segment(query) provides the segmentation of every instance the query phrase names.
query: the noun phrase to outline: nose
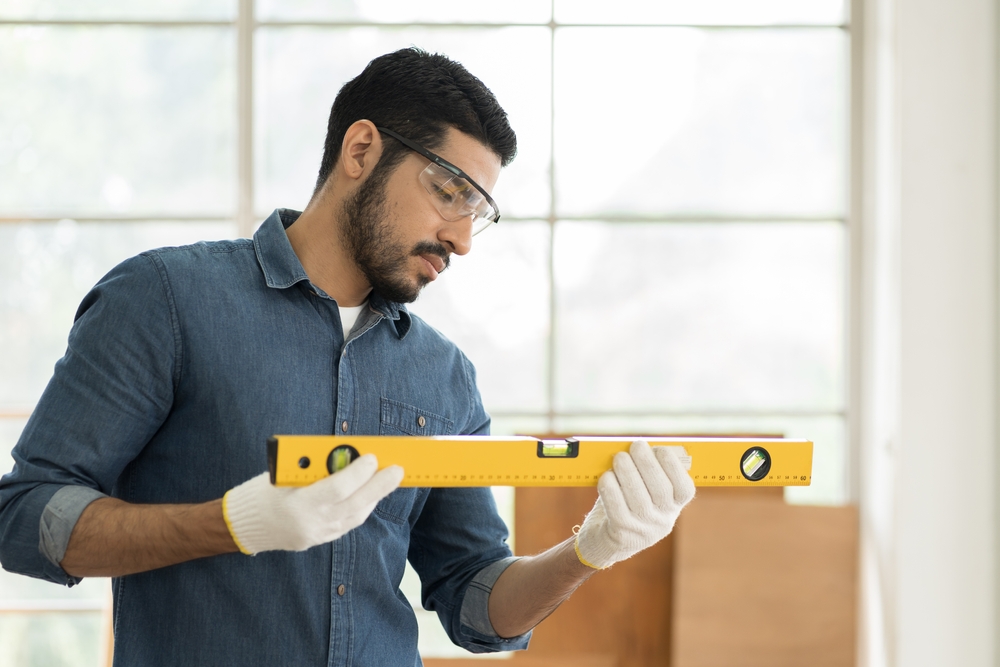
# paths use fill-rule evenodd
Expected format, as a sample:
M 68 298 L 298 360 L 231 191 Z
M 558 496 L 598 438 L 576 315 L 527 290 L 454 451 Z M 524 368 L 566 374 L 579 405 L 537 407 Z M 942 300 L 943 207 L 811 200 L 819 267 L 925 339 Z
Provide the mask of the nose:
M 464 255 L 471 251 L 472 243 L 472 231 L 473 227 L 471 214 L 453 221 L 446 221 L 439 230 L 438 236 L 438 240 L 447 246 L 453 254 L 460 255 Z

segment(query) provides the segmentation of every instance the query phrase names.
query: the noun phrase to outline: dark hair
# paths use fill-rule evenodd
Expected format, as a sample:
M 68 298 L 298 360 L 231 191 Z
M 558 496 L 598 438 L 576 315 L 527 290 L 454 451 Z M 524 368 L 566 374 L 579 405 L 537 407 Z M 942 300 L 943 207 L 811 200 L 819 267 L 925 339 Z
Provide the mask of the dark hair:
M 341 88 L 331 108 L 324 151 L 315 191 L 320 190 L 336 163 L 348 128 L 357 120 L 368 119 L 378 126 L 392 130 L 432 150 L 440 147 L 450 126 L 479 141 L 500 157 L 502 166 L 507 166 L 516 155 L 516 137 L 504 111 L 491 91 L 462 65 L 441 54 L 431 54 L 414 46 L 375 58 L 366 67 L 362 73 Z M 377 169 L 382 172 L 399 164 L 409 150 L 396 141 L 384 136 L 383 150 Z

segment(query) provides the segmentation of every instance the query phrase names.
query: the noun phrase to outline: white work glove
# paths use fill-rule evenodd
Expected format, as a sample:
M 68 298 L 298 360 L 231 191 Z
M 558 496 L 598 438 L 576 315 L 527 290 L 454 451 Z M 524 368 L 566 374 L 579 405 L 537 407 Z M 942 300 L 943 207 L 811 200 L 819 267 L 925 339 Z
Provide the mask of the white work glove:
M 304 487 L 278 487 L 271 484 L 269 474 L 265 472 L 228 491 L 223 498 L 223 514 L 233 539 L 242 552 L 250 555 L 269 550 L 301 551 L 317 545 L 333 541 L 364 522 L 381 499 L 398 487 L 403 477 L 403 468 L 392 465 L 376 473 L 378 466 L 375 455 L 368 454 L 360 457 L 342 470 Z
M 670 533 L 681 510 L 695 495 L 694 483 L 677 454 L 669 447 L 650 447 L 646 441 L 638 440 L 632 443 L 629 453 L 618 452 L 613 459 L 613 469 L 605 472 L 598 481 L 599 498 L 579 529 L 576 539 L 576 552 L 582 563 L 595 569 L 604 569 L 653 545 Z

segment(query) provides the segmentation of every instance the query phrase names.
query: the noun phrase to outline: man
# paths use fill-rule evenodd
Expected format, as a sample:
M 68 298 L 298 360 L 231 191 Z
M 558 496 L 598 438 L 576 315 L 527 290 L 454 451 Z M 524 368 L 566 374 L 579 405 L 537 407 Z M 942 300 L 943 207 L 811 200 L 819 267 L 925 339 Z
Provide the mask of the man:
M 677 458 L 666 450 L 637 442 L 600 481 L 600 498 L 577 535 L 535 557 L 513 559 L 488 489 L 398 489 L 403 471 L 366 456 L 309 488 L 274 488 L 267 480 L 264 442 L 270 434 L 486 434 L 490 421 L 480 402 L 472 366 L 455 346 L 402 307 L 447 268 L 450 256 L 470 252 L 473 234 L 500 219 L 489 191 L 516 150 L 515 136 L 493 94 L 458 63 L 411 48 L 378 58 L 340 91 L 333 105 L 317 188 L 305 212 L 277 210 L 252 238 L 151 251 L 120 264 L 96 285 L 81 304 L 64 356 L 14 450 L 15 469 L 0 482 L 0 559 L 6 569 L 72 586 L 84 576 L 114 576 L 115 660 L 121 665 L 417 665 L 415 616 L 398 589 L 407 557 L 421 577 L 423 604 L 437 613 L 453 641 L 475 653 L 526 648 L 530 630 L 596 571 L 651 545 L 667 534 L 694 487 Z

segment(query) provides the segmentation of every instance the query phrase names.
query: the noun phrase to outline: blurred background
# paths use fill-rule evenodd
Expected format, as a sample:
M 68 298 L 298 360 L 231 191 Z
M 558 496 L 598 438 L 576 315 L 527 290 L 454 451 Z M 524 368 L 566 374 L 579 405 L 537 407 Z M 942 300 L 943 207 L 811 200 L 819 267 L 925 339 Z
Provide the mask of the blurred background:
M 995 287 L 995 9 L 985 0 L 913 3 L 905 12 L 888 0 L 740 0 L 664 1 L 514 0 L 457 4 L 407 0 L 4 0 L 0 5 L 0 471 L 64 347 L 75 309 L 86 291 L 116 263 L 147 248 L 248 235 L 275 207 L 304 208 L 316 178 L 330 105 L 340 87 L 377 55 L 410 45 L 446 54 L 464 64 L 494 91 L 519 136 L 519 154 L 492 193 L 504 214 L 411 308 L 459 344 L 474 362 L 494 433 L 767 433 L 815 441 L 814 484 L 785 491 L 788 503 L 827 506 L 860 505 L 862 514 L 858 658 L 861 664 L 992 665 L 994 608 Z M 104 659 L 108 582 L 91 579 L 69 590 L 0 572 L 0 665 L 97 666 Z M 414 580 L 404 582 L 420 614 L 423 656 L 455 655 L 434 618 L 419 610 Z M 930 581 L 931 603 L 944 626 L 928 621 L 910 585 Z M 513 492 L 496 489 L 507 520 L 513 521 Z M 980 585 L 972 601 L 955 588 L 968 580 Z M 937 650 L 966 655 L 963 661 L 934 662 Z M 928 623 L 943 640 L 923 649 Z M 935 525 L 951 538 L 936 555 Z

